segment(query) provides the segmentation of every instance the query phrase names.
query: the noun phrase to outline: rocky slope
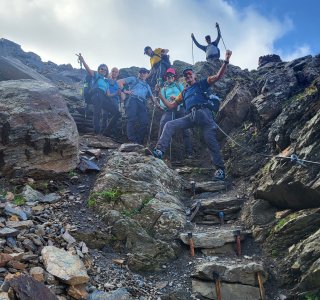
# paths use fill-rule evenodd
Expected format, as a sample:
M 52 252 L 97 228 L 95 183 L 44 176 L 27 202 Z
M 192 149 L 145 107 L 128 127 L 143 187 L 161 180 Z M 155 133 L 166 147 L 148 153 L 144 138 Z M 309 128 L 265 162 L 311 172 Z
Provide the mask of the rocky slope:
M 227 74 L 213 89 L 223 100 L 217 119 L 219 125 L 223 131 L 219 133 L 227 166 L 228 175 L 235 183 L 244 182 L 247 197 L 242 209 L 236 208 L 243 225 L 252 231 L 253 236 L 260 244 L 265 258 L 273 262 L 274 269 L 271 273 L 278 283 L 278 288 L 287 290 L 286 296 L 293 299 L 315 299 L 320 287 L 319 251 L 320 163 L 320 55 L 303 57 L 290 62 L 282 62 L 278 56 L 273 55 L 260 58 L 258 70 L 249 71 L 230 65 Z M 0 176 L 10 175 L 13 181 L 26 182 L 25 175 L 48 177 L 49 173 L 66 173 L 75 168 L 78 157 L 78 134 L 69 112 L 71 112 L 80 132 L 90 129 L 90 121 L 84 118 L 79 84 L 84 74 L 68 65 L 59 66 L 51 62 L 43 63 L 35 53 L 26 53 L 15 43 L 1 39 L 0 44 Z M 141 156 L 140 150 L 127 145 L 124 149 L 107 154 L 107 159 L 88 198 L 92 209 L 110 229 L 110 239 L 104 241 L 116 251 L 127 253 L 127 264 L 132 270 L 157 270 L 180 255 L 184 248 L 177 239 L 186 222 L 184 200 L 186 196 L 184 189 L 191 186 L 161 161 Z M 203 146 L 200 131 L 194 130 L 193 135 L 195 157 L 201 158 L 196 164 L 208 167 L 208 154 Z M 220 63 L 214 65 L 199 61 L 194 67 L 199 77 L 205 77 L 217 71 Z M 181 138 L 177 137 L 173 145 L 172 154 L 174 160 L 181 160 L 182 154 Z M 194 290 L 205 299 L 215 297 L 201 281 Z M 218 217 L 206 214 L 204 209 L 197 217 L 195 222 L 214 221 Z M 175 61 L 174 65 L 179 77 L 186 63 Z M 121 70 L 122 76 L 134 75 L 137 68 Z M 152 142 L 156 141 L 157 125 L 152 129 Z M 40 246 L 46 249 L 52 246 L 46 241 Z M 2 193 L 8 192 L 7 184 L 3 184 Z M 194 283 L 198 282 L 200 275 L 195 275 Z M 99 148 L 102 141 L 96 141 L 95 145 Z M 12 232 L 4 236 L 16 237 Z M 192 178 L 198 171 L 192 169 Z M 203 177 L 208 179 L 209 170 Z M 32 120 L 28 124 L 23 120 Z M 155 120 L 159 119 L 158 111 Z M 208 210 L 212 209 L 208 203 Z

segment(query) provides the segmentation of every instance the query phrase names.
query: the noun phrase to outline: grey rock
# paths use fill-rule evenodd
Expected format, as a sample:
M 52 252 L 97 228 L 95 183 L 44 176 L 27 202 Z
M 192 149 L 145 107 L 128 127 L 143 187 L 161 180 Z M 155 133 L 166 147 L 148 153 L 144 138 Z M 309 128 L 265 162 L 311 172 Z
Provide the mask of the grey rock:
M 26 202 L 37 202 L 42 200 L 44 196 L 41 192 L 35 190 L 31 187 L 28 185 L 27 185 L 23 188 L 22 192 L 22 196 L 25 198 Z
M 17 236 L 19 234 L 19 230 L 13 229 L 14 228 L 3 227 L 5 228 L 0 228 L 0 237 L 6 237 Z
M 52 246 L 46 246 L 42 249 L 41 253 L 46 270 L 46 271 L 55 276 L 61 281 L 70 285 L 77 285 L 89 282 L 89 278 L 82 262 L 79 257 L 72 254 L 62 249 Z
M 6 214 L 11 216 L 14 215 L 18 216 L 20 220 L 25 221 L 28 219 L 27 213 L 23 211 L 23 210 L 16 207 L 12 207 L 11 204 L 7 204 L 4 209 L 4 211 Z
M 61 196 L 55 193 L 49 193 L 51 194 L 44 195 L 44 197 L 42 198 L 40 202 L 42 203 L 46 203 L 50 204 L 51 203 L 55 203 L 59 202 L 62 198 Z

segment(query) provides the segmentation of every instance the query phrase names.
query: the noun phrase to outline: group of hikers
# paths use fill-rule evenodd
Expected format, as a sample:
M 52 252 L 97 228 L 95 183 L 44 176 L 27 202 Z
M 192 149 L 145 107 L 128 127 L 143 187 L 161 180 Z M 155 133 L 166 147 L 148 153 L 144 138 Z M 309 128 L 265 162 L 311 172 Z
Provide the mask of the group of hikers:
M 112 69 L 110 75 L 106 64 L 101 64 L 96 72 L 89 68 L 82 55 L 78 55 L 79 61 L 85 68 L 91 78 L 92 85 L 90 96 L 93 107 L 93 125 L 95 133 L 111 136 L 120 117 L 119 104 L 124 101 L 127 120 L 127 138 L 131 142 L 143 145 L 150 124 L 147 104 L 147 100 L 151 99 L 155 106 L 163 111 L 160 123 L 157 143 L 154 149 L 146 148 L 146 153 L 161 159 L 169 146 L 174 133 L 181 130 L 183 134 L 186 156 L 192 156 L 192 149 L 189 128 L 202 127 L 204 139 L 210 151 L 215 169 L 214 180 L 225 180 L 225 169 L 216 135 L 217 126 L 213 118 L 212 112 L 208 103 L 208 98 L 206 93 L 211 86 L 223 76 L 232 53 L 230 50 L 226 50 L 225 57 L 218 72 L 202 80 L 197 80 L 195 72 L 192 67 L 188 67 L 183 70 L 183 76 L 185 80 L 185 86 L 178 82 L 176 72 L 171 65 L 168 54 L 169 50 L 158 48 L 154 50 L 149 46 L 144 48 L 144 53 L 150 57 L 151 70 L 140 68 L 137 77 L 133 76 L 118 80 L 119 71 L 116 67 Z M 211 62 L 218 61 L 220 54 L 218 46 L 221 35 L 219 27 L 217 23 L 218 38 L 212 43 L 210 36 L 206 36 L 207 46 L 200 45 L 191 33 L 191 37 L 194 43 L 202 50 L 206 52 L 206 59 Z

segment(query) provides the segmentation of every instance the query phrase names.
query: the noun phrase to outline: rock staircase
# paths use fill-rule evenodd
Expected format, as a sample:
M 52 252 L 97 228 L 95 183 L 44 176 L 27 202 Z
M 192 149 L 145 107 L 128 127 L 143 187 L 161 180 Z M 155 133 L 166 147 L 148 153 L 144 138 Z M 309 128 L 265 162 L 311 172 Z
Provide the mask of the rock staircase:
M 247 243 L 252 243 L 251 232 L 242 227 L 238 218 L 245 200 L 245 198 L 241 196 L 225 182 L 203 181 L 201 179 L 208 178 L 209 170 L 205 168 L 184 167 L 176 170 L 187 180 L 186 189 L 192 196 L 186 210 L 187 218 L 185 229 L 180 235 L 180 240 L 190 248 L 190 256 L 194 255 L 194 269 L 191 276 L 193 294 L 199 299 L 248 300 L 267 299 L 264 290 L 264 284 L 268 278 L 268 274 L 264 265 L 253 253 L 251 246 L 243 246 Z M 199 182 L 193 179 L 191 174 L 198 174 L 194 176 L 200 178 Z

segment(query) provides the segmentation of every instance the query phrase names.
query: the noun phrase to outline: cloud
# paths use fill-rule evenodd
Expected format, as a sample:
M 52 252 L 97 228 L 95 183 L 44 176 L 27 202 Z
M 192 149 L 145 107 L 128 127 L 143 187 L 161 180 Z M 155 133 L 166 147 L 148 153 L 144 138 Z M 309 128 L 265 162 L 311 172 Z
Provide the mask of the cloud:
M 310 46 L 306 45 L 302 45 L 291 52 L 289 53 L 285 53 L 284 51 L 280 50 L 279 49 L 279 54 L 282 60 L 285 61 L 291 61 L 297 58 L 305 56 L 310 54 L 311 52 Z
M 95 69 L 100 63 L 104 62 L 111 66 L 123 67 L 138 66 L 149 67 L 149 58 L 143 54 L 144 47 L 148 45 L 154 48 L 159 47 L 170 49 L 171 60 L 181 60 L 192 63 L 192 45 L 190 35 L 192 31 L 200 43 L 205 44 L 204 36 L 210 34 L 212 38 L 216 38 L 215 22 L 219 22 L 226 46 L 233 51 L 232 63 L 243 68 L 256 68 L 259 56 L 273 53 L 275 41 L 281 37 L 293 27 L 290 20 L 272 20 L 268 19 L 249 7 L 238 11 L 224 0 L 116 0 L 54 0 L 1 0 L 0 5 L 0 36 L 11 40 L 21 45 L 25 51 L 32 51 L 41 56 L 44 61 L 50 60 L 59 64 L 68 63 L 77 66 L 75 53 L 82 53 L 91 68 Z M 193 53 L 196 61 L 205 60 L 205 53 L 194 46 Z M 224 55 L 223 42 L 219 44 L 222 56 Z M 309 50 L 300 48 L 301 54 Z

